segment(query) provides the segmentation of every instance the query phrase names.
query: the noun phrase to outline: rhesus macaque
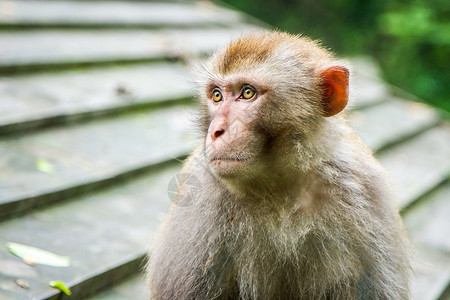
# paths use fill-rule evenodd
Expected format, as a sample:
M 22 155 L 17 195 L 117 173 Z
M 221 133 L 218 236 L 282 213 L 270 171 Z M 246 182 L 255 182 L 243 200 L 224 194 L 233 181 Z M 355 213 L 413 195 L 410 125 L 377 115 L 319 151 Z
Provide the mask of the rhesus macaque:
M 148 280 L 152 299 L 269 299 L 408 299 L 409 246 L 389 183 L 383 170 L 370 151 L 351 130 L 341 112 L 347 104 L 349 72 L 344 63 L 310 39 L 278 32 L 253 33 L 237 40 L 211 57 L 200 70 L 199 97 L 203 114 L 200 123 L 205 139 L 187 159 L 169 214 L 155 236 L 148 263 Z M 195 179 L 196 185 L 189 184 L 189 178 Z

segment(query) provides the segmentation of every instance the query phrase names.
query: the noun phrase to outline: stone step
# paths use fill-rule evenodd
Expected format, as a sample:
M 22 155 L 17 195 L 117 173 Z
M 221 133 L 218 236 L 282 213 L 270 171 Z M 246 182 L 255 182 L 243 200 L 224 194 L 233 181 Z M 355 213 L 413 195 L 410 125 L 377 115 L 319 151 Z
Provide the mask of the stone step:
M 185 67 L 174 63 L 156 63 L 152 64 L 143 64 L 120 67 L 97 68 L 79 71 L 69 71 L 8 78 L 3 78 L 0 84 L 1 93 L 0 110 L 0 134 L 19 132 L 48 125 L 90 118 L 131 109 L 138 109 L 185 100 L 193 96 L 192 89 L 188 84 L 189 75 Z
M 350 60 L 351 65 L 353 66 L 350 72 L 349 95 L 350 97 L 348 106 L 352 109 L 358 109 L 376 105 L 391 98 L 392 98 L 391 92 L 386 83 L 381 80 L 381 76 L 378 65 L 370 57 L 355 57 Z
M 194 27 L 219 25 L 228 27 L 241 22 L 242 14 L 231 10 L 222 8 L 207 2 L 170 3 L 164 2 L 120 1 L 17 1 L 2 1 L 0 9 L 0 28 L 17 28 L 50 27 L 65 28 L 80 27 L 84 28 L 119 27 L 148 27 L 152 28 L 165 27 Z
M 442 124 L 423 133 L 395 147 L 390 148 L 380 153 L 379 158 L 381 163 L 386 166 L 396 183 L 401 207 L 406 208 L 448 179 L 450 174 L 450 133 L 450 124 Z
M 81 124 L 76 126 L 63 126 L 53 129 L 43 130 L 29 135 L 4 139 L 0 140 L 0 217 L 21 214 L 30 209 L 40 207 L 46 203 L 59 202 L 68 197 L 101 187 L 145 170 L 157 167 L 177 157 L 181 157 L 191 150 L 195 134 L 189 125 L 191 116 L 189 107 L 176 106 L 160 109 L 155 111 L 130 114 L 119 117 Z
M 58 201 L 112 183 L 119 179 L 155 166 L 172 158 L 185 155 L 190 151 L 195 135 L 191 132 L 195 131 L 189 109 L 177 106 L 138 114 L 131 114 L 116 118 L 45 130 L 20 137 L 0 140 L 0 183 L 0 218 L 19 214 L 45 204 Z M 375 151 L 394 140 L 422 131 L 436 122 L 435 116 L 427 107 L 414 105 L 403 101 L 392 101 L 355 112 L 359 121 L 353 121 L 357 130 Z M 387 130 L 382 126 L 376 126 L 377 130 L 365 125 L 364 120 L 381 124 L 387 122 L 384 118 L 388 113 L 393 114 L 397 117 L 388 123 L 392 129 Z
M 144 278 L 145 274 L 139 274 L 133 276 L 129 279 L 116 285 L 87 299 L 90 300 L 117 300 L 134 299 L 141 300 L 148 299 L 148 292 L 146 283 Z
M 389 100 L 374 106 L 373 105 L 367 108 L 352 112 L 349 117 L 350 123 L 366 144 L 372 149 L 376 149 L 376 151 L 380 151 L 394 144 L 402 141 L 431 127 L 436 125 L 439 121 L 439 117 L 436 111 L 425 105 L 420 103 L 408 101 L 404 99 L 394 98 L 391 97 Z
M 228 43 L 231 39 L 239 36 L 244 32 L 249 31 L 256 28 L 243 25 L 239 28 L 174 29 L 146 30 L 128 30 L 124 29 L 106 30 L 50 30 L 6 31 L 0 32 L 0 73 L 4 74 L 25 71 L 74 66 L 124 62 L 141 62 L 184 57 L 191 58 L 203 53 L 208 53 Z
M 8 242 L 16 242 L 44 249 L 62 255 L 70 255 L 71 265 L 66 268 L 58 268 L 41 265 L 30 266 L 8 252 L 5 246 L 0 247 L 0 299 L 84 299 L 89 295 L 107 287 L 137 272 L 142 266 L 142 259 L 155 229 L 166 213 L 170 202 L 167 192 L 168 183 L 179 169 L 179 164 L 173 164 L 154 172 L 144 174 L 132 181 L 90 195 L 79 197 L 67 203 L 55 205 L 23 217 L 0 223 L 0 245 L 4 245 Z M 72 296 L 59 298 L 61 293 L 47 286 L 49 280 L 62 280 L 72 289 Z M 15 279 L 21 279 L 29 283 L 29 289 L 23 289 L 15 283 Z
M 428 196 L 406 211 L 404 217 L 405 225 L 408 230 L 410 237 L 416 249 L 417 259 L 414 266 L 415 274 L 412 285 L 413 295 L 412 299 L 419 300 L 427 300 L 446 299 L 443 294 L 449 290 L 450 286 L 450 258 L 448 254 L 450 251 L 450 241 L 448 237 L 450 236 L 450 203 L 449 199 L 450 191 L 450 181 L 446 183 Z

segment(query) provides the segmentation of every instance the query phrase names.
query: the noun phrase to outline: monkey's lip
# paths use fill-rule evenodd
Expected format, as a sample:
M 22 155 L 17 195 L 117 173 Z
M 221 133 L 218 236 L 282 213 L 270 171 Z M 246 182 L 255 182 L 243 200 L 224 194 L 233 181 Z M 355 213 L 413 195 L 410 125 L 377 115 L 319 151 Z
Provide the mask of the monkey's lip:
M 228 157 L 213 157 L 212 159 L 211 157 L 211 162 L 219 161 L 230 162 L 243 162 L 251 160 L 248 158 L 244 158 Z
M 216 174 L 221 177 L 226 177 L 235 176 L 239 171 L 244 169 L 250 159 L 246 158 L 234 157 L 213 157 L 210 161 L 211 166 Z

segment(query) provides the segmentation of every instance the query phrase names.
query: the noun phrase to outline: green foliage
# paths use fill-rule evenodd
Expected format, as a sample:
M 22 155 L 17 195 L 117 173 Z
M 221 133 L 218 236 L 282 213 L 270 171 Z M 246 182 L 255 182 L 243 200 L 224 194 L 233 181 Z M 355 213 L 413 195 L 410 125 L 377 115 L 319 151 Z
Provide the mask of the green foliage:
M 446 0 L 426 0 L 406 1 L 402 0 L 384 1 L 320 0 L 226 0 L 224 1 L 282 30 L 297 33 L 303 33 L 313 38 L 322 40 L 325 45 L 342 55 L 356 55 L 367 54 L 376 58 L 380 63 L 386 80 L 397 86 L 422 98 L 432 104 L 450 112 L 450 39 L 450 2 Z

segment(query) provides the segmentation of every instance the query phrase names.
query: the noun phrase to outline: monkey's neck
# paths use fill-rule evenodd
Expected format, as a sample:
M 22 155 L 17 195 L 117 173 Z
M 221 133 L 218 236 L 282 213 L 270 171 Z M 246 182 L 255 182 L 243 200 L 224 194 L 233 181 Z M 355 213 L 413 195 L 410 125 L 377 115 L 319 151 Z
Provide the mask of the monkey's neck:
M 284 203 L 288 204 L 292 201 L 296 201 L 300 194 L 300 198 L 318 181 L 326 163 L 333 159 L 334 154 L 340 146 L 343 136 L 351 131 L 343 119 L 336 119 L 330 121 L 326 120 L 320 128 L 315 132 L 308 135 L 303 134 L 282 136 L 274 145 L 272 150 L 267 157 L 265 168 L 253 175 L 245 178 L 236 178 L 223 181 L 230 191 L 241 198 L 253 199 L 255 201 L 272 201 L 278 204 Z

